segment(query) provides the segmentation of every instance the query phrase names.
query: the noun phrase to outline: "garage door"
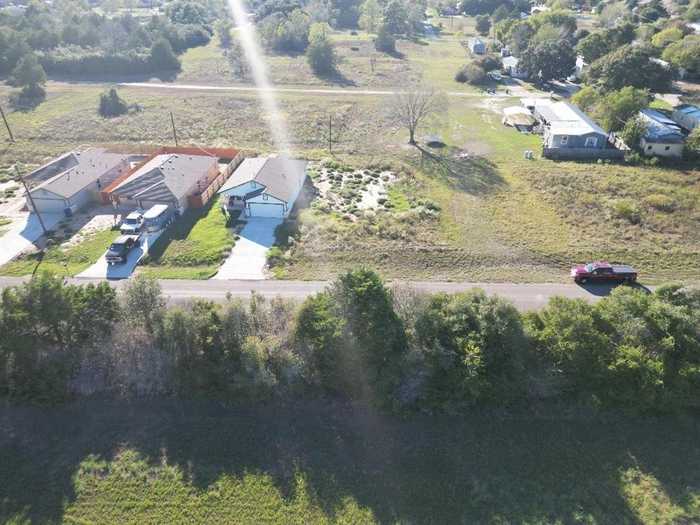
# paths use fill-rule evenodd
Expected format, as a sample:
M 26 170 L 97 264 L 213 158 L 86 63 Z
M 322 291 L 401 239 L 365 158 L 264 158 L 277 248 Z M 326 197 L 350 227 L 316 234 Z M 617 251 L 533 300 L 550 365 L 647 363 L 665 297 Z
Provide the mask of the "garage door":
M 66 202 L 62 200 L 54 199 L 40 199 L 34 198 L 34 203 L 39 212 L 48 213 L 63 213 L 66 207 Z
M 284 208 L 282 204 L 277 204 L 271 203 L 267 204 L 257 203 L 249 203 L 249 216 L 254 217 L 259 217 L 284 218 Z

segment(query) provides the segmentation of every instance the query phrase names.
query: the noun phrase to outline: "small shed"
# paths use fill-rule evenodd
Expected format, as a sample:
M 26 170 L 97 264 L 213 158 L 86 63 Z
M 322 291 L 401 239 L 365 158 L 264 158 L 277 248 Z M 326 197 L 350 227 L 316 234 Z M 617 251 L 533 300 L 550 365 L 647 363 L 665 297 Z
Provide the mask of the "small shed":
M 529 76 L 527 72 L 523 70 L 519 67 L 519 58 L 511 56 L 507 56 L 502 58 L 502 69 L 504 73 L 514 78 L 525 79 Z
M 485 42 L 481 39 L 477 37 L 469 39 L 468 46 L 471 53 L 477 55 L 482 55 L 486 53 L 487 46 Z
M 640 141 L 640 147 L 644 155 L 649 156 L 657 156 L 678 158 L 682 157 L 684 147 L 685 137 L 680 126 L 672 119 L 660 111 L 653 109 L 645 109 L 640 111 L 639 117 L 647 126 L 646 132 Z
M 536 124 L 536 120 L 530 111 L 523 107 L 519 106 L 504 107 L 503 114 L 503 119 L 502 121 L 504 125 L 514 127 L 520 131 L 531 131 Z

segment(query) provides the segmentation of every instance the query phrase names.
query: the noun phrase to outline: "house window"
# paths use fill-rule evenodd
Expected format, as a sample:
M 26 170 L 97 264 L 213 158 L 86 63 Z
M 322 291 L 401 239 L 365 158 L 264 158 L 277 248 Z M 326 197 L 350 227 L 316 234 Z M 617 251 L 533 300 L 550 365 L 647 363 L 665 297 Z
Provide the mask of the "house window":
M 647 151 L 651 151 L 652 150 L 652 146 L 650 145 L 648 146 L 647 147 Z
M 268 201 L 268 196 L 267 194 L 263 194 L 262 197 L 262 199 L 266 201 L 267 199 Z
M 564 146 L 568 144 L 569 140 L 569 136 L 562 136 L 561 139 L 561 145 Z
M 597 147 L 597 143 L 598 141 L 597 137 L 586 137 L 585 147 L 589 148 L 593 148 Z
M 669 151 L 670 150 L 670 146 L 666 146 L 665 149 L 665 151 Z

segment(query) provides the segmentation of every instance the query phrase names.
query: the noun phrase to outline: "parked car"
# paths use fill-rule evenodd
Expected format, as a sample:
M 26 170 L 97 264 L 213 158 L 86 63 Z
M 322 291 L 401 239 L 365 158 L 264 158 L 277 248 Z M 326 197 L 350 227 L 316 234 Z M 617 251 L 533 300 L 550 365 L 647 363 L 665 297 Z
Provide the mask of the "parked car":
M 591 282 L 610 283 L 636 283 L 639 274 L 632 267 L 625 265 L 615 265 L 605 262 L 595 262 L 584 265 L 578 265 L 571 269 L 571 275 L 576 283 L 583 284 Z
M 171 224 L 175 217 L 175 211 L 170 207 L 163 204 L 159 204 L 152 207 L 143 214 L 143 228 L 146 232 L 153 233 L 162 230 Z
M 122 222 L 120 226 L 120 232 L 124 235 L 131 235 L 140 233 L 142 230 L 144 219 L 142 211 L 135 211 L 128 214 L 127 216 Z
M 130 252 L 141 244 L 141 240 L 139 235 L 122 235 L 112 243 L 106 255 L 106 259 L 109 265 L 120 264 L 126 263 Z

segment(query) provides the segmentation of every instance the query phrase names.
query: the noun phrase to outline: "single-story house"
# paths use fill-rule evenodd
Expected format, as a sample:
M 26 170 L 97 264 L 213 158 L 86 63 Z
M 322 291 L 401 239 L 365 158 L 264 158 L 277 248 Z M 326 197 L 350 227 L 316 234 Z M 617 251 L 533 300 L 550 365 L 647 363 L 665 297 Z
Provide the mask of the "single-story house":
M 29 209 L 45 213 L 75 213 L 90 203 L 99 202 L 101 190 L 130 169 L 129 155 L 109 152 L 101 148 L 91 148 L 86 150 L 70 152 L 33 171 L 25 178 L 40 183 L 30 190 L 31 199 L 27 196 L 27 205 Z
M 639 118 L 645 122 L 648 129 L 640 141 L 640 148 L 645 156 L 659 156 L 680 158 L 683 154 L 685 137 L 680 126 L 673 120 L 659 111 L 652 109 L 642 109 L 639 114 Z
M 533 104 L 533 114 L 541 123 L 543 127 L 543 153 L 545 157 L 559 159 L 578 159 L 621 158 L 624 154 L 610 145 L 607 133 L 577 107 L 565 102 L 557 102 L 547 99 L 534 99 Z
M 519 68 L 519 58 L 511 56 L 507 56 L 502 58 L 502 69 L 504 73 L 514 78 L 523 79 L 527 79 L 529 75 L 527 72 Z
M 673 120 L 689 132 L 700 126 L 700 108 L 692 105 L 681 105 L 674 110 L 672 114 Z
M 224 204 L 228 210 L 240 210 L 245 217 L 265 217 L 284 218 L 288 216 L 301 192 L 306 179 L 307 161 L 291 159 L 285 156 L 272 156 L 245 159 L 218 192 L 224 197 Z
M 472 54 L 478 55 L 482 55 L 486 53 L 487 46 L 485 42 L 479 38 L 476 37 L 469 39 L 468 44 L 469 49 Z
M 220 172 L 218 157 L 211 155 L 200 155 L 173 153 L 157 154 L 146 162 L 109 191 L 110 198 L 115 202 L 146 209 L 158 204 L 165 204 L 180 212 L 186 210 L 189 206 L 189 197 L 198 194 L 209 186 L 212 180 L 219 176 Z

